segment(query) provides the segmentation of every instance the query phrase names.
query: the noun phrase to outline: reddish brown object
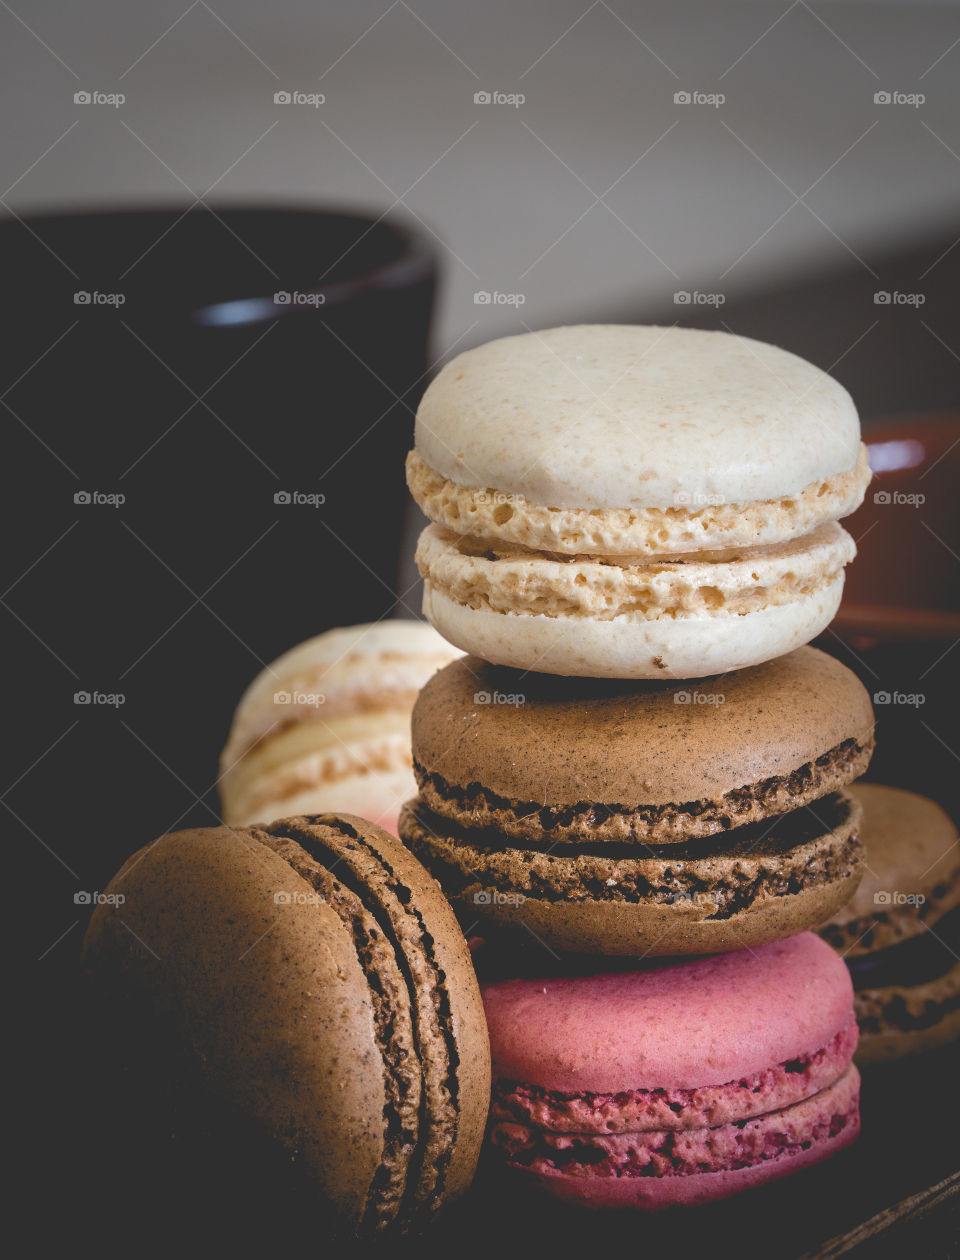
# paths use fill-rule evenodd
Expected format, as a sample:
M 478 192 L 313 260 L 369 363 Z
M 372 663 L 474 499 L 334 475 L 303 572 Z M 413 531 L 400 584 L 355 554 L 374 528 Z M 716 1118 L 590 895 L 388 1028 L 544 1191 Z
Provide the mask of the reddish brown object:
M 859 652 L 881 641 L 952 641 L 960 637 L 960 581 L 958 577 L 960 546 L 960 414 L 940 414 L 922 418 L 896 417 L 870 426 L 864 433 L 875 475 L 861 506 L 845 523 L 858 545 L 858 559 L 847 570 L 844 598 L 832 629 Z

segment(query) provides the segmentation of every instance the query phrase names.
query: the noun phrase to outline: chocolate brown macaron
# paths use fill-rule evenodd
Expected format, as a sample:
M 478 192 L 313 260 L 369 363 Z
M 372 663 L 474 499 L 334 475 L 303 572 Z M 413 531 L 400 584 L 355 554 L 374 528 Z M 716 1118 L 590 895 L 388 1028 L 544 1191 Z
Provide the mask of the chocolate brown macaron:
M 352 814 L 285 819 L 266 828 L 193 830 L 166 835 L 128 859 L 106 891 L 124 896 L 97 905 L 84 942 L 85 964 L 91 978 L 112 1001 L 156 1020 L 168 1040 L 194 1062 L 204 1085 L 290 1151 L 316 1183 L 318 1218 L 347 1235 L 419 1226 L 470 1185 L 479 1154 L 489 1099 L 489 1046 L 476 976 L 454 913 L 432 877 L 391 835 Z
M 864 810 L 865 875 L 853 898 L 819 932 L 838 951 L 848 964 L 855 990 L 855 1009 L 861 1032 L 856 1061 L 861 1064 L 884 1062 L 944 1046 L 960 1037 L 960 843 L 955 823 L 935 801 L 898 788 L 865 782 L 851 789 Z
M 438 672 L 423 689 L 413 714 L 413 754 L 420 795 L 401 812 L 400 836 L 430 868 L 466 917 L 526 929 L 552 949 L 622 955 L 721 952 L 788 936 L 822 922 L 851 897 L 860 876 L 859 806 L 841 789 L 865 770 L 873 749 L 873 714 L 868 694 L 850 670 L 825 653 L 806 647 L 758 666 L 693 684 L 566 679 L 516 672 L 467 657 Z

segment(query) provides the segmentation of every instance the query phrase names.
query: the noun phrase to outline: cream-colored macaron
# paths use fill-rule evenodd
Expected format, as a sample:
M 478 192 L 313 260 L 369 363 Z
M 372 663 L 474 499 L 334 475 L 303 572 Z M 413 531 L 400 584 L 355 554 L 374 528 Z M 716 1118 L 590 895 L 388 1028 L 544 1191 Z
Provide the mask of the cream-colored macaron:
M 424 612 L 451 643 L 496 663 L 557 674 L 621 677 L 693 677 L 747 666 L 785 653 L 817 636 L 832 619 L 841 598 L 844 566 L 855 556 L 853 541 L 835 522 L 860 505 L 870 474 L 856 410 L 846 390 L 818 368 L 781 349 L 731 334 L 674 328 L 592 325 L 554 329 L 495 341 L 457 357 L 438 375 L 421 402 L 406 473 L 412 494 L 432 522 L 421 538 L 417 560 L 425 583 Z
M 425 622 L 386 620 L 377 623 L 338 628 L 300 644 L 269 665 L 254 679 L 239 702 L 221 759 L 219 783 L 224 821 L 235 826 L 269 822 L 281 817 L 336 811 L 356 813 L 394 831 L 400 806 L 416 792 L 410 753 L 410 714 L 418 692 L 433 673 L 460 654 Z

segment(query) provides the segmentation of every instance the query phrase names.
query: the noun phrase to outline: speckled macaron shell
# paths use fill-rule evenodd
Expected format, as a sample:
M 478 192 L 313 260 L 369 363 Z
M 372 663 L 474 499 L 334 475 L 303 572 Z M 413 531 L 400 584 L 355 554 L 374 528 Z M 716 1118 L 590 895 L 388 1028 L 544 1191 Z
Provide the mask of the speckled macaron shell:
M 808 484 L 852 469 L 860 453 L 859 421 L 848 391 L 818 368 L 779 348 L 727 333 L 675 328 L 616 325 L 587 325 L 551 329 L 494 341 L 455 357 L 439 374 L 423 398 L 416 421 L 416 447 L 426 464 L 460 486 L 495 488 L 553 508 L 673 507 L 690 502 L 743 503 L 798 495 Z
M 220 1096 L 264 1125 L 280 1142 L 293 1145 L 339 1220 L 355 1226 L 364 1216 L 369 1189 L 380 1165 L 384 1146 L 384 1072 L 375 1034 L 372 995 L 347 929 L 330 906 L 315 903 L 313 891 L 284 861 L 247 835 L 222 828 L 179 832 L 165 836 L 130 857 L 105 890 L 126 897 L 122 908 L 105 904 L 96 907 L 85 939 L 84 960 L 95 981 L 122 995 L 147 994 L 179 1043 L 201 1050 L 202 1074 Z M 289 893 L 291 903 L 278 908 L 275 893 Z
M 843 786 L 865 769 L 872 747 L 873 713 L 867 692 L 849 668 L 817 649 L 804 647 L 784 657 L 699 684 L 615 683 L 562 679 L 498 669 L 472 657 L 456 661 L 435 675 L 422 690 L 413 714 L 413 755 L 423 803 L 437 814 L 468 827 L 492 827 L 527 844 L 655 838 L 659 844 L 714 833 L 803 805 Z
M 936 801 L 902 789 L 873 783 L 858 783 L 849 789 L 864 810 L 865 873 L 855 896 L 823 927 L 823 935 L 849 958 L 856 958 L 920 935 L 960 902 L 960 845 L 956 825 Z
M 844 964 L 813 934 L 805 933 L 749 951 L 681 962 L 667 961 L 603 973 L 598 961 L 598 974 L 542 979 L 508 980 L 483 986 L 495 1078 L 521 1082 L 563 1093 L 605 1093 L 642 1089 L 694 1089 L 738 1080 L 826 1045 L 852 1018 L 852 985 Z
M 478 988 L 463 934 L 434 880 L 395 839 L 359 817 L 333 815 L 285 821 L 268 830 L 219 828 L 166 835 L 131 858 L 107 888 L 127 897 L 121 909 L 107 903 L 96 908 L 85 942 L 85 964 L 92 978 L 120 996 L 139 995 L 197 1061 L 208 1086 L 294 1151 L 318 1184 L 318 1211 L 329 1207 L 343 1230 L 366 1232 L 416 1223 L 459 1194 L 471 1180 L 480 1147 L 489 1091 L 489 1049 Z

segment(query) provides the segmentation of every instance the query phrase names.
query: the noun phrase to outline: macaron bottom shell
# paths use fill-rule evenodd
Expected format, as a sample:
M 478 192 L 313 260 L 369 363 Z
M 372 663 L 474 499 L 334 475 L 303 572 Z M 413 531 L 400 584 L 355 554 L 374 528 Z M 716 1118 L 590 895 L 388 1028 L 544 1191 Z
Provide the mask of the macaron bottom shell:
M 509 1166 L 507 1172 L 553 1198 L 587 1209 L 657 1211 L 718 1201 L 793 1174 L 830 1157 L 852 1144 L 860 1133 L 859 1109 L 855 1098 L 849 1111 L 837 1110 L 836 1116 L 818 1136 L 813 1132 L 795 1144 L 754 1162 L 732 1168 L 664 1176 L 645 1175 L 593 1176 Z M 848 1074 L 859 1090 L 859 1074 L 851 1067 Z
M 801 932 L 832 914 L 851 893 L 859 874 L 824 889 L 777 898 L 725 920 L 697 919 L 698 908 L 610 906 L 599 903 L 515 903 L 507 893 L 501 903 L 459 902 L 460 912 L 469 916 L 471 911 L 502 930 L 530 933 L 551 950 L 611 957 L 653 957 L 692 956 L 751 948 Z
M 652 619 L 621 616 L 612 619 L 553 617 L 537 614 L 502 613 L 486 607 L 472 608 L 458 602 L 427 582 L 424 589 L 423 614 L 442 635 L 462 650 L 497 665 L 553 675 L 601 678 L 698 678 L 756 665 L 786 654 L 816 638 L 834 618 L 840 603 L 844 582 L 842 571 L 831 582 L 786 604 L 764 607 L 742 615 L 724 614 Z

